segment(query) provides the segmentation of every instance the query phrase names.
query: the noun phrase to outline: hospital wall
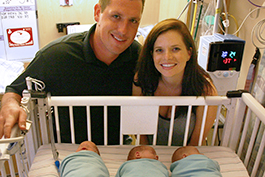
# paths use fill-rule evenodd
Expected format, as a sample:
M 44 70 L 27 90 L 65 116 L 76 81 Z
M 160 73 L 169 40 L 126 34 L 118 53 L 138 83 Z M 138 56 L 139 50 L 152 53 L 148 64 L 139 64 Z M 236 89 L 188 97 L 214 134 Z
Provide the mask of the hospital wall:
M 244 88 L 246 78 L 250 64 L 255 53 L 255 47 L 252 42 L 251 34 L 254 26 L 260 21 L 265 18 L 265 8 L 263 8 L 258 11 L 253 12 L 246 20 L 238 34 L 238 36 L 246 41 L 242 64 L 241 69 L 240 75 L 237 88 Z M 256 7 L 249 3 L 248 0 L 231 0 L 229 9 L 229 13 L 233 15 L 237 20 L 240 26 L 245 17 L 249 14 L 250 10 L 251 11 L 256 8 Z M 236 30 L 236 25 L 232 18 L 231 20 L 230 18 L 230 23 L 229 34 L 233 34 Z M 254 2 L 259 5 L 262 5 L 265 1 L 265 0 L 252 0 L 252 2 Z M 258 44 L 259 46 L 264 48 L 260 50 L 262 56 L 264 51 L 265 45 Z M 265 34 L 265 30 L 263 30 L 263 39 Z
M 94 6 L 99 0 L 75 0 L 73 6 L 60 6 L 59 0 L 51 0 L 47 1 L 41 0 L 37 0 L 38 16 L 39 32 L 40 44 L 40 48 L 57 38 L 62 36 L 67 33 L 59 33 L 56 27 L 56 23 L 80 22 L 80 24 L 95 24 L 94 15 Z M 159 19 L 159 12 L 160 0 L 146 0 L 145 7 L 141 23 L 141 27 L 143 24 L 144 26 L 157 23 Z
M 91 24 L 95 23 L 93 16 L 94 10 L 94 6 L 99 0 L 75 0 L 73 6 L 68 6 L 64 7 L 59 5 L 59 0 L 48 0 L 50 1 L 37 0 L 38 17 L 39 33 L 39 37 L 40 47 L 44 46 L 55 39 L 62 36 L 66 34 L 65 32 L 59 33 L 56 27 L 56 23 L 80 22 L 82 24 Z M 140 25 L 141 27 L 154 24 L 164 19 L 169 18 L 177 18 L 186 4 L 188 0 L 146 0 L 145 7 L 141 23 Z M 248 69 L 255 51 L 255 48 L 251 41 L 251 32 L 255 24 L 260 20 L 265 18 L 264 13 L 265 9 L 263 7 L 260 11 L 258 16 L 257 13 L 253 13 L 245 22 L 243 26 L 239 32 L 238 36 L 246 41 L 245 49 L 243 59 L 240 76 L 238 82 L 238 88 L 240 89 L 244 88 L 246 78 Z M 240 25 L 244 19 L 251 10 L 256 7 L 252 5 L 246 0 L 232 0 L 234 1 L 227 0 L 227 2 L 229 13 L 235 17 Z M 231 34 L 236 31 L 236 26 L 234 21 L 230 18 L 230 24 L 229 33 Z M 190 12 L 188 10 L 181 16 L 180 20 L 186 21 L 189 16 Z M 261 5 L 264 0 L 255 0 L 255 4 L 256 3 Z M 206 0 L 203 2 L 208 2 L 211 0 Z M 264 52 L 261 50 L 262 54 Z

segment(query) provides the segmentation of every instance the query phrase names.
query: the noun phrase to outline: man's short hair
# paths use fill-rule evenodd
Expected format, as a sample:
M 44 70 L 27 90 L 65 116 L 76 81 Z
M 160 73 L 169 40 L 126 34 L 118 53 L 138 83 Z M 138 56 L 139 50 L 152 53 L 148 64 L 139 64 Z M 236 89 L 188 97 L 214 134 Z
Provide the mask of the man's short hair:
M 99 3 L 101 7 L 101 11 L 102 13 L 109 4 L 110 4 L 111 0 L 99 0 Z M 142 12 L 143 12 L 145 1 L 146 0 L 142 0 Z

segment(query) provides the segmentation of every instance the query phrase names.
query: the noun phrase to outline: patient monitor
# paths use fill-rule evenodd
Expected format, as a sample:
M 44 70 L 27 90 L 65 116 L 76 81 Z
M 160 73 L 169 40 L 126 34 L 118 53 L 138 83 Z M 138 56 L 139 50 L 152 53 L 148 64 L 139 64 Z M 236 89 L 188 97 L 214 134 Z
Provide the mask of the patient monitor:
M 216 88 L 218 92 L 218 95 L 226 95 L 227 91 L 236 89 L 241 66 L 243 53 L 244 49 L 245 41 L 235 36 L 227 34 L 228 35 L 222 35 L 217 33 L 209 36 L 201 36 L 200 41 L 198 55 L 198 59 L 199 65 L 207 71 L 211 77 Z

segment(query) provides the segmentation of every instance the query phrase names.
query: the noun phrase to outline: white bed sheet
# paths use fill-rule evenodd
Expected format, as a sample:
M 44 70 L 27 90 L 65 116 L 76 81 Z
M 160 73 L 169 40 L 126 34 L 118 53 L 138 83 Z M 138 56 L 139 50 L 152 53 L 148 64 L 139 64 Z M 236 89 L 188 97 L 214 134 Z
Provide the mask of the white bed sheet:
M 249 176 L 243 163 L 238 157 L 230 148 L 218 146 L 201 146 L 197 147 L 199 151 L 208 157 L 215 160 L 219 163 L 221 171 L 223 177 L 245 177 Z M 58 176 L 54 163 L 50 145 L 42 145 L 39 149 L 35 157 L 29 173 L 29 177 L 53 177 Z M 99 149 L 104 162 L 109 170 L 111 177 L 115 176 L 116 172 L 121 164 L 126 161 L 128 152 L 134 146 L 130 145 L 119 146 L 98 146 Z M 171 146 L 153 146 L 157 152 L 160 161 L 166 165 L 169 170 L 171 162 L 171 156 L 177 147 Z M 61 144 L 56 144 L 56 147 L 59 153 L 59 159 L 60 161 L 69 154 L 73 153 L 77 148 L 79 144 L 67 144 L 63 143 Z

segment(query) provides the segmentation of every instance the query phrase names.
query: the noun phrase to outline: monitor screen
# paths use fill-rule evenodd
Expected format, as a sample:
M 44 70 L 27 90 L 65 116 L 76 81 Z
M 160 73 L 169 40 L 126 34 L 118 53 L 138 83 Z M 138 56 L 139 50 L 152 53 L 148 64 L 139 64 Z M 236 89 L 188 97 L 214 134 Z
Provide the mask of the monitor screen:
M 241 67 L 243 53 L 244 47 L 245 42 L 213 42 L 215 43 L 210 43 L 210 47 L 209 54 L 208 62 L 207 71 L 226 70 L 231 70 L 240 71 L 240 67 Z

